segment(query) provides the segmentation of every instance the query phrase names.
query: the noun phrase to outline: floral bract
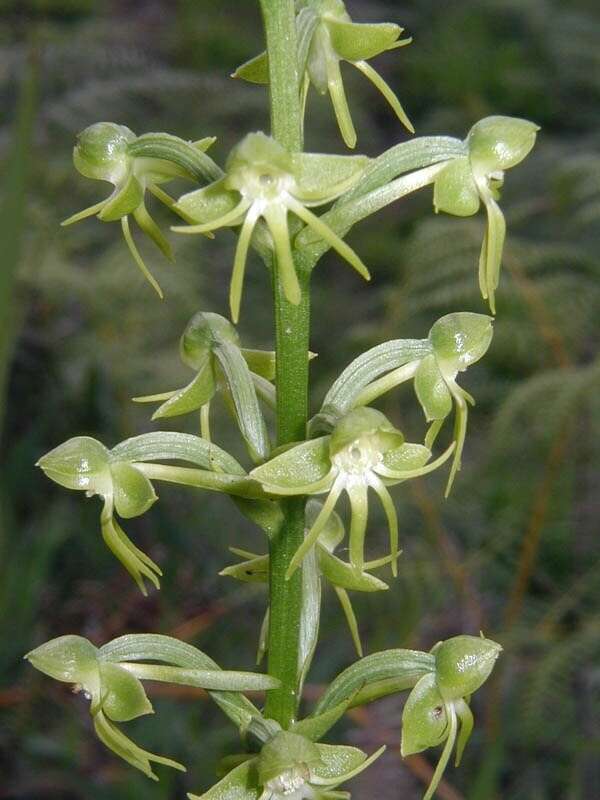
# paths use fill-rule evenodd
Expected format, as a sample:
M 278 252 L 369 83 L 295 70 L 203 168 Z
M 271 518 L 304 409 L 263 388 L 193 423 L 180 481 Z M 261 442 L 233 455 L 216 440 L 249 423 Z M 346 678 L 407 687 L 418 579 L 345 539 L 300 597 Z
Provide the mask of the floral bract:
M 307 208 L 330 202 L 355 185 L 370 160 L 362 156 L 334 156 L 315 154 L 291 154 L 273 139 L 262 133 L 253 133 L 246 136 L 231 152 L 226 165 L 225 176 L 205 188 L 188 193 L 179 199 L 174 209 L 198 224 L 173 229 L 181 233 L 207 233 L 226 226 L 242 225 L 236 250 L 230 288 L 230 303 L 232 318 L 236 323 L 239 316 L 246 261 L 254 229 L 261 218 L 267 223 L 275 251 L 277 275 L 288 300 L 296 305 L 300 302 L 301 292 L 292 253 L 287 213 L 291 212 L 326 241 L 364 277 L 369 278 L 368 270 L 353 250 L 314 214 Z
M 382 413 L 371 408 L 361 407 L 351 411 L 340 420 L 331 434 L 293 447 L 252 472 L 251 477 L 263 484 L 265 491 L 282 495 L 315 494 L 328 493 L 328 497 L 301 546 L 291 561 L 288 577 L 296 570 L 309 550 L 314 546 L 333 511 L 342 492 L 346 490 L 351 504 L 350 551 L 350 562 L 357 571 L 362 572 L 364 565 L 364 542 L 367 524 L 368 506 L 367 496 L 369 487 L 376 492 L 383 506 L 388 522 L 390 537 L 390 556 L 398 552 L 398 523 L 393 501 L 386 487 L 431 472 L 442 464 L 451 454 L 454 444 L 438 459 L 428 464 L 432 452 L 422 445 L 405 443 L 402 433 L 393 426 Z M 392 569 L 396 575 L 396 563 L 392 559 Z
M 214 178 L 218 167 L 203 153 L 215 141 L 212 137 L 191 143 L 167 134 L 148 134 L 138 137 L 126 126 L 108 122 L 93 124 L 79 134 L 73 154 L 74 166 L 84 177 L 111 182 L 115 188 L 108 198 L 68 218 L 62 225 L 69 225 L 93 215 L 106 222 L 120 220 L 124 238 L 137 265 L 161 298 L 162 290 L 146 266 L 132 236 L 129 223 L 130 214 L 140 228 L 169 259 L 173 260 L 170 244 L 148 212 L 145 203 L 146 190 L 172 210 L 175 202 L 159 185 L 175 178 L 185 178 L 196 181 Z
M 479 283 L 482 296 L 489 301 L 490 308 L 495 314 L 495 292 L 498 285 L 506 228 L 504 216 L 497 202 L 504 178 L 504 171 L 519 164 L 529 153 L 533 147 L 539 126 L 527 120 L 509 117 L 493 116 L 484 119 L 474 125 L 466 139 L 469 155 L 452 161 L 440 172 L 434 183 L 434 205 L 436 210 L 459 216 L 471 216 L 479 210 L 481 202 L 485 205 L 487 214 L 487 226 L 479 261 Z

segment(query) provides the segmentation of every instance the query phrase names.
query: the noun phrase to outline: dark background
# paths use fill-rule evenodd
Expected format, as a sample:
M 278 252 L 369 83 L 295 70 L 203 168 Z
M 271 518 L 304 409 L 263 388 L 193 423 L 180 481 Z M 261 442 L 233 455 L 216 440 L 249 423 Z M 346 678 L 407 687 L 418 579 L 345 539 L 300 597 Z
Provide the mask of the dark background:
M 3 417 L 0 470 L 0 798 L 16 800 L 168 800 L 211 785 L 217 758 L 236 749 L 236 732 L 198 692 L 151 690 L 158 715 L 125 726 L 139 743 L 189 764 L 186 777 L 163 769 L 157 785 L 113 757 L 93 738 L 86 701 L 22 664 L 28 649 L 65 632 L 79 632 L 99 644 L 127 631 L 158 631 L 194 642 L 226 667 L 251 668 L 265 594 L 218 577 L 231 543 L 261 550 L 265 544 L 222 497 L 162 486 L 160 503 L 126 529 L 165 569 L 162 591 L 145 599 L 100 541 L 97 502 L 59 489 L 32 466 L 40 455 L 76 433 L 96 436 L 108 445 L 152 428 L 147 409 L 130 403 L 131 396 L 178 387 L 191 375 L 177 357 L 177 340 L 190 315 L 201 309 L 225 312 L 233 240 L 175 236 L 176 266 L 143 249 L 167 296 L 161 304 L 133 266 L 117 226 L 90 220 L 63 230 L 59 220 L 103 197 L 104 186 L 81 178 L 71 166 L 71 148 L 77 131 L 98 120 L 115 120 L 138 132 L 165 130 L 190 139 L 217 135 L 213 156 L 220 161 L 245 132 L 269 126 L 264 90 L 229 80 L 235 66 L 261 49 L 260 19 L 253 1 L 2 0 L 0 9 L 0 413 Z M 385 595 L 355 598 L 367 651 L 402 646 L 429 649 L 439 638 L 482 630 L 506 648 L 493 678 L 475 698 L 476 730 L 460 770 L 448 769 L 441 800 L 591 800 L 600 796 L 600 582 L 598 536 L 599 450 L 597 331 L 600 308 L 600 15 L 596 1 L 478 0 L 391 2 L 348 1 L 355 20 L 397 20 L 414 38 L 413 46 L 381 57 L 376 64 L 397 90 L 420 134 L 464 135 L 476 120 L 494 112 L 530 118 L 542 125 L 538 146 L 525 163 L 508 173 L 502 201 L 509 227 L 493 344 L 485 359 L 467 374 L 464 384 L 479 400 L 471 421 L 462 471 L 449 501 L 442 501 L 443 475 L 415 481 L 396 490 L 404 551 L 399 578 Z M 464 220 L 432 214 L 430 189 L 359 225 L 350 238 L 375 275 L 368 288 L 333 255 L 323 260 L 315 274 L 312 342 L 314 411 L 331 380 L 361 350 L 385 338 L 424 337 L 434 320 L 453 309 L 486 312 L 475 283 L 484 216 Z M 402 699 L 394 697 L 339 726 L 333 737 L 370 749 L 386 741 L 386 755 L 352 789 L 357 800 L 420 798 L 436 752 L 402 762 L 398 750 Z M 362 151 L 374 156 L 406 135 L 369 84 L 348 66 L 344 70 Z M 354 657 L 336 598 L 326 594 L 321 641 L 307 691 L 310 698 Z M 248 271 L 241 330 L 248 346 L 270 346 L 272 325 L 266 272 L 254 257 Z M 307 148 L 342 151 L 328 104 L 312 95 L 309 105 Z M 424 424 L 408 389 L 381 406 L 415 440 Z M 235 449 L 228 418 L 216 416 L 218 441 Z M 375 516 L 370 536 L 375 552 L 385 539 L 384 521 Z M 195 420 L 180 418 L 178 428 L 193 431 Z

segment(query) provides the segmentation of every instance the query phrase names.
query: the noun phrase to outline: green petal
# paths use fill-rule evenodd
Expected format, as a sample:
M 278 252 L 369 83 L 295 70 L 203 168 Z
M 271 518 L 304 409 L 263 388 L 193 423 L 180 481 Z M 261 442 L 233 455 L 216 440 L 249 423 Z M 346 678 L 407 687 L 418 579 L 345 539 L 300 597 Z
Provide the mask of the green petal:
M 250 206 L 250 202 L 244 198 L 230 210 L 209 222 L 195 225 L 185 226 L 172 226 L 172 230 L 179 233 L 188 234 L 201 234 L 211 232 L 219 228 L 237 225 L 241 223 L 244 215 Z
M 452 442 L 442 455 L 432 462 L 419 468 L 408 470 L 393 470 L 386 467 L 384 463 L 378 464 L 374 471 L 379 475 L 385 478 L 388 485 L 392 485 L 395 482 L 400 482 L 425 475 L 433 471 L 442 465 L 447 460 L 457 447 L 456 442 Z
M 132 213 L 143 201 L 144 193 L 144 189 L 142 185 L 132 172 L 123 185 L 116 188 L 111 197 L 107 200 L 98 216 L 104 222 L 115 221 L 128 214 Z
M 429 355 L 421 361 L 414 378 L 414 386 L 417 397 L 428 422 L 445 419 L 450 413 L 452 409 L 452 397 L 437 362 L 435 355 Z
M 485 281 L 485 294 L 482 290 L 483 299 L 488 299 L 492 313 L 495 313 L 495 291 L 498 286 L 500 270 L 506 232 L 506 225 L 504 216 L 500 208 L 491 197 L 486 200 L 487 218 L 487 228 L 480 257 L 480 282 Z
M 370 766 L 385 751 L 386 747 L 382 747 L 369 757 L 362 751 L 354 747 L 317 744 L 324 767 L 318 767 L 313 770 L 314 775 L 311 779 L 311 784 L 318 786 L 335 786 L 351 779 Z
M 108 718 L 116 722 L 125 722 L 153 712 L 152 706 L 139 679 L 117 664 L 109 663 L 101 663 L 99 668 L 102 685 L 102 709 Z
M 170 243 L 163 234 L 158 226 L 148 212 L 143 202 L 133 212 L 133 217 L 142 231 L 150 238 L 169 260 L 174 261 L 172 249 Z
M 460 722 L 460 729 L 457 740 L 455 766 L 459 767 L 466 746 L 472 733 L 474 725 L 474 717 L 468 705 L 463 699 L 455 703 L 456 712 Z
M 259 84 L 269 84 L 269 59 L 266 51 L 241 64 L 234 72 L 231 77 L 244 80 L 248 82 Z
M 344 476 L 337 476 L 334 481 L 328 496 L 312 526 L 306 534 L 303 542 L 294 555 L 289 565 L 286 575 L 286 581 L 291 578 L 308 553 L 315 544 L 333 512 L 340 495 L 344 487 Z
M 334 585 L 334 589 L 337 595 L 343 610 L 351 635 L 355 649 L 359 658 L 363 658 L 363 651 L 356 616 L 352 607 L 350 599 L 346 590 Z
M 454 434 L 454 439 L 456 446 L 453 460 L 445 493 L 445 497 L 449 496 L 456 474 L 461 468 L 461 459 L 465 441 L 468 421 L 468 407 L 465 399 L 464 394 L 458 385 L 453 382 L 450 387 L 456 404 Z
M 392 23 L 368 24 L 349 22 L 328 18 L 326 24 L 330 34 L 332 44 L 335 50 L 340 57 L 351 62 L 369 59 L 386 51 L 394 46 L 402 32 L 402 28 Z
M 102 201 L 74 214 L 61 222 L 61 226 L 68 226 L 96 214 L 102 210 L 108 201 L 108 198 Z
M 137 265 L 146 279 L 155 290 L 161 299 L 163 299 L 163 293 L 160 286 L 147 267 L 138 250 L 132 237 L 127 216 L 122 216 L 121 221 L 123 234 L 128 247 Z
M 224 178 L 209 185 L 182 195 L 172 209 L 197 223 L 209 223 L 224 216 L 235 208 L 239 202 L 239 193 L 227 190 L 224 185 Z
M 385 453 L 383 459 L 383 464 L 388 468 L 395 471 L 400 472 L 404 470 L 411 470 L 418 469 L 426 464 L 431 457 L 431 450 L 423 445 L 412 443 L 405 443 L 399 447 Z
M 262 484 L 267 492 L 292 495 L 310 493 L 312 487 L 318 486 L 321 491 L 326 491 L 332 484 L 334 478 L 330 475 L 331 463 L 329 456 L 329 436 L 304 442 L 283 452 L 266 463 L 256 468 L 250 473 L 250 477 Z
M 371 67 L 366 61 L 357 61 L 352 64 L 367 77 L 380 92 L 386 100 L 400 121 L 407 129 L 410 133 L 414 133 L 415 130 L 397 96 L 391 88 L 378 72 Z
M 199 409 L 209 402 L 215 394 L 216 388 L 211 359 L 207 357 L 204 364 L 190 383 L 181 389 L 171 394 L 163 404 L 152 415 L 153 420 L 183 415 Z M 133 398 L 139 401 L 141 398 Z
M 138 516 L 144 513 L 156 502 L 157 496 L 148 478 L 132 465 L 126 462 L 116 462 L 110 464 L 110 469 L 113 480 L 113 500 L 117 513 L 123 518 L 130 518 Z
M 393 500 L 387 489 L 384 485 L 375 475 L 371 475 L 369 481 L 371 485 L 378 495 L 384 510 L 388 524 L 390 543 L 390 553 L 392 573 L 393 577 L 397 577 L 397 561 L 395 556 L 398 552 L 399 544 L 398 520 Z
M 249 248 L 253 232 L 260 213 L 258 206 L 252 206 L 249 210 L 246 216 L 241 229 L 236 249 L 230 285 L 229 299 L 231 315 L 233 322 L 237 323 L 239 318 L 243 287 L 246 263 Z
M 460 157 L 452 160 L 444 167 L 435 179 L 433 201 L 436 213 L 443 212 L 462 217 L 470 216 L 478 212 L 481 202 L 479 192 L 473 176 L 470 162 L 468 157 Z
M 111 515 L 105 510 L 101 518 L 101 527 L 103 539 L 108 547 L 134 579 L 143 595 L 148 595 L 144 582 L 145 577 L 157 588 L 160 588 L 159 576 L 163 573 L 153 561 L 134 545 Z
M 344 242 L 333 230 L 299 202 L 290 196 L 288 200 L 288 206 L 299 218 L 334 249 L 366 280 L 370 280 L 370 273 L 360 258 L 351 247 Z
M 301 291 L 291 249 L 290 238 L 287 220 L 287 207 L 273 204 L 267 206 L 263 214 L 267 223 L 275 245 L 277 275 L 287 300 L 294 305 L 298 305 L 302 298 Z
M 345 92 L 338 59 L 334 54 L 327 54 L 326 59 L 327 83 L 335 114 L 342 137 L 346 145 L 352 150 L 356 145 L 357 137 L 351 116 Z

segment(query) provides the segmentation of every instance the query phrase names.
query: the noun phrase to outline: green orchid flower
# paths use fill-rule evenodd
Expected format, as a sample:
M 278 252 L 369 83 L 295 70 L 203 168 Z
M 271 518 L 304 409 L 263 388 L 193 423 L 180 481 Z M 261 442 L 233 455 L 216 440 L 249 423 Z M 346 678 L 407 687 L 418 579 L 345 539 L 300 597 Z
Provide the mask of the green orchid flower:
M 200 796 L 189 794 L 190 800 L 225 800 L 230 797 L 240 800 L 349 800 L 350 793 L 335 791 L 337 787 L 367 769 L 384 751 L 384 746 L 369 757 L 362 751 L 354 747 L 330 745 L 315 743 L 303 736 L 292 732 L 280 730 L 265 744 L 258 756 L 240 756 L 238 760 L 243 760 L 219 782 L 208 791 Z
M 221 227 L 241 225 L 230 286 L 230 305 L 233 322 L 238 322 L 247 256 L 253 234 L 259 220 L 263 219 L 268 227 L 276 257 L 277 275 L 287 299 L 296 305 L 300 302 L 301 292 L 291 249 L 288 216 L 290 212 L 311 228 L 355 268 L 366 280 L 370 277 L 367 269 L 355 252 L 308 208 L 329 203 L 357 183 L 369 162 L 368 157 L 291 153 L 270 137 L 261 132 L 247 135 L 232 151 L 226 165 L 225 175 L 206 187 L 189 193 L 180 198 L 174 209 L 197 224 L 172 229 L 178 232 L 189 234 L 211 232 Z
M 368 62 L 372 58 L 387 51 L 409 45 L 412 39 L 400 39 L 403 29 L 394 23 L 362 24 L 353 22 L 342 0 L 304 0 L 299 6 L 296 20 L 298 44 L 298 61 L 302 77 L 301 86 L 301 104 L 305 110 L 309 87 L 313 86 L 320 95 L 329 94 L 341 134 L 347 146 L 353 149 L 356 145 L 357 136 L 350 112 L 339 64 L 345 60 L 360 71 L 380 92 L 389 104 L 402 124 L 413 134 L 414 129 L 396 94 L 380 75 Z M 263 53 L 239 67 L 233 76 L 257 83 L 269 83 L 267 53 Z
M 323 527 L 316 542 L 317 568 L 320 580 L 328 582 L 333 588 L 338 598 L 346 619 L 357 654 L 362 658 L 363 650 L 358 628 L 358 622 L 349 597 L 348 591 L 369 592 L 385 591 L 389 589 L 388 584 L 371 574 L 370 570 L 377 569 L 388 564 L 399 557 L 400 553 L 365 563 L 363 571 L 358 573 L 352 566 L 335 555 L 335 551 L 345 538 L 346 532 L 342 521 L 337 513 L 333 512 Z M 247 583 L 269 583 L 269 554 L 262 555 L 230 547 L 231 552 L 244 560 L 222 570 L 219 574 Z M 323 503 L 312 498 L 306 505 L 306 533 L 308 533 L 322 510 Z M 262 659 L 266 650 L 269 618 L 268 611 L 262 627 L 259 645 L 258 664 Z
M 126 461 L 113 457 L 108 449 L 98 441 L 89 437 L 75 437 L 54 449 L 40 459 L 37 464 L 51 480 L 66 488 L 85 492 L 87 497 L 98 495 L 104 500 L 100 519 L 102 535 L 107 546 L 133 578 L 143 594 L 147 594 L 144 578 L 148 580 L 158 589 L 162 572 L 157 564 L 132 543 L 115 518 L 115 512 L 121 517 L 127 519 L 139 516 L 146 512 L 158 498 L 150 481 L 140 470 Z
M 382 413 L 371 408 L 360 407 L 352 410 L 338 421 L 331 434 L 296 445 L 251 472 L 250 476 L 262 484 L 266 492 L 277 495 L 315 495 L 328 493 L 327 499 L 300 547 L 292 559 L 287 575 L 291 577 L 304 558 L 316 543 L 343 492 L 348 493 L 351 509 L 351 521 L 349 541 L 350 563 L 357 572 L 362 572 L 365 566 L 364 545 L 368 513 L 368 490 L 373 489 L 379 497 L 387 517 L 390 537 L 390 556 L 398 553 L 398 523 L 393 501 L 386 487 L 433 471 L 446 461 L 454 449 L 453 442 L 442 456 L 430 463 L 431 451 L 422 445 L 406 443 L 403 434 L 393 426 Z M 393 574 L 397 572 L 395 558 L 391 559 Z
M 79 134 L 73 153 L 74 166 L 83 176 L 112 183 L 115 188 L 109 197 L 73 215 L 62 223 L 64 227 L 96 214 L 101 221 L 108 222 L 120 220 L 124 239 L 138 267 L 161 298 L 163 294 L 159 285 L 148 269 L 133 239 L 129 222 L 130 214 L 140 228 L 169 260 L 173 261 L 171 246 L 146 208 L 145 197 L 147 191 L 173 211 L 176 203 L 159 185 L 177 177 L 197 181 L 214 180 L 221 172 L 204 152 L 215 142 L 213 137 L 191 143 L 165 133 L 136 135 L 125 126 L 103 121 L 87 128 Z
M 479 283 L 482 296 L 487 299 L 491 310 L 495 314 L 495 292 L 499 284 L 499 278 L 506 228 L 504 216 L 497 202 L 504 178 L 504 171 L 520 164 L 533 148 L 539 126 L 527 120 L 501 116 L 493 116 L 484 119 L 475 124 L 467 136 L 466 143 L 469 155 L 454 159 L 437 175 L 434 185 L 434 205 L 436 212 L 442 211 L 456 216 L 470 216 L 476 214 L 483 201 L 487 214 L 487 226 L 479 261 Z
M 268 433 L 258 401 L 259 397 L 271 407 L 275 406 L 275 388 L 271 382 L 275 377 L 275 353 L 241 348 L 239 335 L 231 323 L 220 315 L 209 312 L 198 312 L 190 320 L 180 340 L 180 354 L 182 361 L 197 373 L 192 381 L 181 389 L 163 393 L 132 398 L 137 402 L 160 402 L 161 404 L 152 416 L 153 420 L 168 418 L 200 410 L 201 433 L 203 438 L 210 441 L 210 404 L 219 390 L 222 393 L 238 424 L 252 457 L 257 461 L 262 461 L 268 457 L 270 450 Z
M 445 743 L 443 751 L 425 796 L 423 800 L 431 800 L 440 782 L 456 743 L 456 766 L 458 766 L 473 729 L 474 719 L 468 703 L 470 695 L 479 688 L 489 676 L 502 649 L 500 645 L 490 640 L 471 636 L 457 636 L 435 646 L 432 651 L 435 657 L 435 672 L 424 675 L 413 688 L 405 704 L 402 719 L 401 753 L 403 757 L 420 752 L 428 748 Z

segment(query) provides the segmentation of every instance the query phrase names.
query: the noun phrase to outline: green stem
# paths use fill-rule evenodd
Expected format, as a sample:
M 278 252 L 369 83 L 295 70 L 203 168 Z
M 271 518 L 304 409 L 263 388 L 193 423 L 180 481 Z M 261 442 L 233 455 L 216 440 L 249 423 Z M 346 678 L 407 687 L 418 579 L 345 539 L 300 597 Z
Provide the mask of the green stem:
M 281 688 L 269 692 L 265 713 L 287 729 L 295 718 L 298 704 L 298 661 L 300 624 L 302 605 L 302 580 L 300 570 L 287 582 L 285 576 L 294 554 L 303 541 L 305 524 L 305 497 L 283 501 L 284 523 L 270 541 L 270 618 L 268 647 L 269 653 L 268 673 L 281 681 Z M 302 295 L 300 305 L 293 305 L 286 300 L 277 277 L 277 266 L 273 271 L 277 367 L 277 411 L 278 445 L 305 439 L 308 410 L 308 352 L 310 310 L 308 265 L 297 259 L 296 264 Z M 270 93 L 272 135 L 290 151 L 302 150 L 302 124 L 299 75 L 297 66 L 294 0 L 260 0 L 264 21 L 269 59 Z

